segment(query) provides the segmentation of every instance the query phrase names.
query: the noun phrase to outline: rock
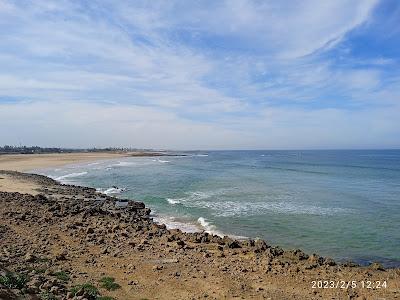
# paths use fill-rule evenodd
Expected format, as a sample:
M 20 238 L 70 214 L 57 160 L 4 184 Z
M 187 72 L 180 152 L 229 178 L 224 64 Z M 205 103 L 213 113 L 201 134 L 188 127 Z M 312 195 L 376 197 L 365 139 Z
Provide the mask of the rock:
M 330 266 L 335 266 L 336 264 L 336 262 L 331 258 L 325 258 L 324 260 L 324 264 Z
M 385 268 L 379 263 L 375 262 L 369 265 L 370 270 L 371 269 L 374 270 L 385 271 Z
M 243 246 L 248 247 L 254 247 L 255 245 L 255 241 L 251 239 L 247 240 L 246 240 L 242 242 Z
M 284 252 L 282 248 L 278 247 L 273 247 L 269 248 L 264 252 L 268 255 L 272 257 L 275 257 L 283 254 Z
M 351 261 L 348 261 L 342 264 L 344 265 L 342 266 L 347 267 L 358 267 L 359 265 Z
M 64 250 L 62 251 L 55 256 L 56 260 L 63 261 L 63 260 L 67 260 L 67 256 L 68 254 L 67 250 Z
M 256 240 L 254 243 L 254 248 L 255 246 L 254 252 L 258 253 L 261 252 L 266 251 L 264 250 L 268 249 L 268 246 L 265 241 L 261 240 Z
M 110 253 L 110 251 L 108 247 L 105 247 L 101 249 L 100 253 L 102 254 L 106 254 Z
M 304 265 L 304 269 L 309 270 L 313 269 L 319 266 L 318 265 L 318 264 L 310 262 L 308 262 Z
M 140 243 L 140 245 L 148 245 L 149 243 L 147 239 L 142 239 Z
M 237 248 L 241 248 L 241 247 L 240 243 L 236 240 L 232 240 L 234 241 L 230 241 L 226 244 L 228 248 L 233 249 Z
M 185 242 L 181 240 L 178 240 L 176 243 L 177 246 L 179 247 L 183 247 L 185 244 Z
M 295 249 L 297 250 L 293 250 L 286 252 L 286 255 L 290 258 L 294 260 L 304 260 L 309 258 L 310 257 L 301 250 L 299 249 Z M 316 263 L 315 260 L 314 263 Z
M 32 253 L 27 253 L 24 258 L 25 261 L 28 262 L 33 262 L 37 259 L 36 258 Z
M 158 271 L 163 269 L 163 266 L 161 265 L 156 265 L 152 267 L 153 272 L 154 271 Z

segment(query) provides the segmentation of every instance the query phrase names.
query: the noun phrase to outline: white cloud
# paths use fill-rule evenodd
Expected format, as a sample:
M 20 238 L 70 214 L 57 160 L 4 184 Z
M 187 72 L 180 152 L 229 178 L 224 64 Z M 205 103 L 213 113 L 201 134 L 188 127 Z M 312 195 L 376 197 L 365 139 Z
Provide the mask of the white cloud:
M 376 132 L 375 140 L 391 146 L 390 138 L 399 130 L 393 113 L 400 111 L 397 104 L 400 93 L 395 84 L 383 80 L 382 71 L 376 68 L 394 63 L 392 59 L 371 60 L 368 66 L 337 66 L 333 60 L 320 54 L 339 43 L 348 33 L 366 23 L 377 1 L 263 1 L 122 1 L 55 1 L 15 2 L 0 0 L 0 125 L 0 138 L 9 143 L 23 141 L 28 144 L 45 143 L 49 145 L 84 146 L 130 145 L 144 147 L 197 148 L 316 147 L 342 145 L 356 141 L 363 145 L 371 145 L 373 137 L 364 136 L 364 127 Z M 378 103 L 387 105 L 374 110 L 347 111 L 342 107 Z M 1 104 L 2 98 L 28 100 L 15 104 Z M 385 124 L 381 129 L 371 128 L 371 117 Z M 338 125 L 347 134 L 339 135 L 333 126 Z M 317 103 L 321 108 L 308 107 L 309 103 Z M 359 138 L 350 138 L 350 133 Z
M 261 1 L 227 0 L 225 1 L 203 1 L 199 2 L 177 1 L 157 1 L 147 2 L 139 1 L 131 2 L 131 6 L 121 5 L 116 11 L 133 25 L 149 31 L 157 30 L 163 32 L 173 31 L 186 32 L 194 37 L 201 35 L 208 35 L 226 39 L 231 42 L 230 47 L 247 48 L 251 49 L 258 48 L 258 51 L 267 52 L 274 56 L 285 58 L 293 58 L 307 55 L 324 47 L 335 44 L 342 39 L 345 34 L 366 21 L 379 0 L 357 0 L 353 1 L 337 0 L 317 1 L 313 0 L 299 1 Z
M 224 149 L 228 148 L 247 149 L 324 148 L 353 148 L 374 147 L 378 144 L 388 147 L 400 147 L 399 140 L 394 138 L 400 136 L 400 126 L 396 122 L 399 115 L 391 108 L 350 112 L 338 109 L 298 110 L 287 108 L 267 108 L 260 112 L 258 117 L 244 118 L 227 117 L 219 123 L 198 122 L 183 119 L 170 112 L 163 112 L 154 108 L 129 105 L 110 105 L 82 102 L 63 102 L 39 102 L 8 104 L 0 104 L 0 136 L 9 143 L 37 144 L 38 139 L 42 145 L 87 147 L 126 146 L 180 149 Z

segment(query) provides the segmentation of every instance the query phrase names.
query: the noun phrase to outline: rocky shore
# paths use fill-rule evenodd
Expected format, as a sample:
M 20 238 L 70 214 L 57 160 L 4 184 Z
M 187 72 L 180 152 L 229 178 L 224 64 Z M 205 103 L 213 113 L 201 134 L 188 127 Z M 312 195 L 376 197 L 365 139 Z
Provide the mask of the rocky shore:
M 61 184 L 45 176 L 8 171 L 0 171 L 0 179 L 5 176 L 16 181 L 30 182 L 36 188 L 34 193 L 0 192 L 0 299 L 208 299 L 400 299 L 400 269 L 384 269 L 380 264 L 373 264 L 367 267 L 360 267 L 352 263 L 338 264 L 331 259 L 307 254 L 300 250 L 286 250 L 272 246 L 261 240 L 238 241 L 227 237 L 221 237 L 204 232 L 186 233 L 176 230 L 169 230 L 163 225 L 154 223 L 150 216 L 150 210 L 141 202 L 122 200 L 102 194 L 91 188 Z

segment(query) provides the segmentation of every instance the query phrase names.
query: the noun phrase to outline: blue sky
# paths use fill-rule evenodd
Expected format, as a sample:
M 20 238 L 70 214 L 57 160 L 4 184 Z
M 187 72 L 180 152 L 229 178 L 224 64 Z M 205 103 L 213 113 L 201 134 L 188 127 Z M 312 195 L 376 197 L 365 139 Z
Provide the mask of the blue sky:
M 397 0 L 267 1 L 153 1 L 76 1 L 56 0 L 18 1 L 0 0 L 0 144 L 20 144 L 75 147 L 127 146 L 151 148 L 192 149 L 281 149 L 400 148 L 400 4 Z

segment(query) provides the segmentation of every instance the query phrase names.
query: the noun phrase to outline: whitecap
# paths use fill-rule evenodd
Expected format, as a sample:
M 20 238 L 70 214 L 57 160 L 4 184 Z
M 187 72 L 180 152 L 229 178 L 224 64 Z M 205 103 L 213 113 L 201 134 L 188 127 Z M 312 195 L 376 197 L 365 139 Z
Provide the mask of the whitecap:
M 151 216 L 156 223 L 161 224 L 165 224 L 168 230 L 169 229 L 179 229 L 185 232 L 199 232 L 202 230 L 196 224 L 188 223 L 190 222 L 185 222 L 178 220 L 174 217 L 166 216 L 151 215 Z
M 87 172 L 75 172 L 77 173 L 72 173 L 60 176 L 55 178 L 55 180 L 60 181 L 62 181 L 66 179 L 71 178 L 82 176 L 87 174 Z
M 204 229 L 204 231 L 210 233 L 208 234 L 212 234 L 220 236 L 224 236 L 225 235 L 215 229 L 217 228 L 203 217 L 199 217 L 197 221 Z
M 134 162 L 120 161 L 117 163 L 110 166 L 113 167 L 125 167 L 135 165 L 135 163 Z
M 174 205 L 174 204 L 178 204 L 182 202 L 181 201 L 180 199 L 166 198 L 167 202 Z
M 171 161 L 158 159 L 157 161 L 161 163 L 168 163 Z
M 101 188 L 97 189 L 97 191 L 107 195 L 114 194 L 119 194 L 127 190 L 125 189 L 127 188 L 109 187 L 111 188 L 107 188 L 105 189 Z
M 351 209 L 332 207 L 322 207 L 314 205 L 304 205 L 287 202 L 250 202 L 228 201 L 212 201 L 200 200 L 202 201 L 185 202 L 185 206 L 195 208 L 205 208 L 209 209 L 211 214 L 218 217 L 247 216 L 259 215 L 268 212 L 272 212 L 280 214 L 299 214 L 312 215 L 329 216 L 333 215 L 351 213 Z

